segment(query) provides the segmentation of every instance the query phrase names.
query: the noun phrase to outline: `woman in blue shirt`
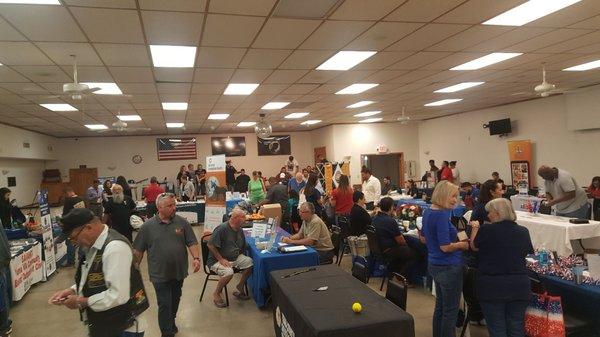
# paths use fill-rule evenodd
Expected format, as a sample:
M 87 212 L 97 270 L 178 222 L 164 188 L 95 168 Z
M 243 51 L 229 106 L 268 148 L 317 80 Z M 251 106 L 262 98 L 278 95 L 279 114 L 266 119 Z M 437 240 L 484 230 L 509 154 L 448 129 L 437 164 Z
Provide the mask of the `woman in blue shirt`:
M 468 249 L 468 241 L 457 242 L 457 231 L 450 221 L 451 211 L 456 206 L 459 187 L 447 181 L 441 181 L 436 186 L 432 195 L 432 207 L 424 211 L 423 220 L 423 234 L 425 238 L 428 251 L 428 265 L 429 273 L 435 281 L 436 301 L 433 317 L 433 337 L 454 337 L 463 280 L 463 268 L 461 251 Z
M 525 312 L 531 296 L 530 283 L 525 259 L 528 254 L 533 253 L 533 248 L 528 230 L 515 222 L 516 216 L 510 201 L 501 197 L 491 201 L 484 207 L 492 223 L 481 227 L 476 223 L 472 223 L 471 248 L 479 253 L 479 266 L 477 271 L 476 292 L 485 317 L 490 337 L 525 336 L 524 325 Z

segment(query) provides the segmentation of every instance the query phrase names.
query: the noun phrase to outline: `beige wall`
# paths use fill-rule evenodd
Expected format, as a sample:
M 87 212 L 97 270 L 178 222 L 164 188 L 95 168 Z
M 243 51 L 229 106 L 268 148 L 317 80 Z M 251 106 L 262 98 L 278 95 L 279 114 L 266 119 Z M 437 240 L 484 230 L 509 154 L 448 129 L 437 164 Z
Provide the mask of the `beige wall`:
M 540 164 L 547 164 L 570 171 L 581 185 L 589 185 L 592 177 L 600 174 L 600 130 L 578 131 L 568 131 L 566 125 L 565 96 L 556 96 L 546 98 L 465 113 L 422 122 L 419 127 L 419 150 L 421 167 L 426 168 L 428 159 L 435 159 L 437 163 L 446 160 L 457 160 L 463 181 L 483 181 L 489 178 L 492 171 L 498 171 L 505 182 L 510 183 L 507 140 L 531 140 L 533 144 L 533 151 L 535 171 Z M 489 136 L 489 131 L 482 128 L 483 123 L 502 118 L 510 118 L 513 123 L 513 133 L 508 137 Z
M 243 168 L 247 171 L 262 170 L 264 175 L 269 176 L 275 175 L 285 163 L 288 156 L 258 156 L 256 136 L 252 133 L 245 134 L 215 135 L 204 134 L 196 135 L 198 160 L 181 160 L 161 161 L 157 160 L 156 136 L 75 138 L 61 139 L 60 152 L 60 160 L 56 162 L 50 162 L 47 167 L 60 169 L 64 180 L 68 180 L 68 173 L 70 168 L 76 168 L 80 165 L 86 165 L 90 168 L 98 168 L 99 177 L 124 175 L 127 179 L 142 180 L 155 174 L 161 181 L 165 176 L 170 181 L 174 180 L 179 170 L 180 165 L 192 163 L 196 166 L 199 162 L 205 167 L 206 157 L 211 155 L 210 137 L 215 136 L 246 136 L 246 156 L 240 157 L 231 157 L 233 164 L 238 170 Z M 285 132 L 280 134 L 290 134 L 292 153 L 301 165 L 306 165 L 311 159 L 312 150 L 309 133 L 289 133 Z M 131 159 L 136 153 L 143 157 L 142 164 L 134 164 Z
M 40 160 L 8 159 L 0 158 L 0 187 L 7 187 L 7 177 L 16 177 L 16 187 L 9 187 L 11 190 L 11 199 L 16 199 L 19 206 L 27 205 L 34 201 L 34 196 L 38 189 L 42 180 L 42 175 L 45 168 L 45 162 Z

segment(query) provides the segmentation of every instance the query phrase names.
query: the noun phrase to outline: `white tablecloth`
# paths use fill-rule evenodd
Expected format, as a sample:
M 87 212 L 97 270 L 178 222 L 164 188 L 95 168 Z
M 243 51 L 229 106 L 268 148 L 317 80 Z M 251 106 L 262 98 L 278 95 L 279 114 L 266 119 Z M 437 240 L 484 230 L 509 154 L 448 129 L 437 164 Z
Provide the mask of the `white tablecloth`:
M 528 228 L 534 248 L 538 249 L 544 244 L 547 250 L 555 251 L 561 256 L 566 256 L 571 255 L 574 251 L 570 240 L 594 238 L 600 237 L 600 222 L 595 221 L 591 221 L 587 224 L 573 224 L 569 222 L 569 218 L 549 215 L 535 214 L 525 212 L 517 211 L 517 223 Z
M 379 198 L 382 199 L 386 197 L 391 197 L 394 201 L 403 200 L 408 200 L 413 199 L 413 197 L 409 195 L 395 194 L 391 194 L 393 195 L 383 195 Z

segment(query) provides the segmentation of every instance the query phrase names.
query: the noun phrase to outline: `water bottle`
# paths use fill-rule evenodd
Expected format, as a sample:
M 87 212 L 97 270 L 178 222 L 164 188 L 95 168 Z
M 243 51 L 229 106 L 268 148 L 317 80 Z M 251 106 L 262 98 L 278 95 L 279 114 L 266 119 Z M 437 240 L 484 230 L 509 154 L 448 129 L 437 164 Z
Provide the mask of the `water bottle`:
M 545 247 L 545 244 L 542 244 L 542 246 L 540 250 L 539 251 L 539 263 L 541 266 L 545 266 L 548 265 L 549 261 L 549 256 L 548 252 Z

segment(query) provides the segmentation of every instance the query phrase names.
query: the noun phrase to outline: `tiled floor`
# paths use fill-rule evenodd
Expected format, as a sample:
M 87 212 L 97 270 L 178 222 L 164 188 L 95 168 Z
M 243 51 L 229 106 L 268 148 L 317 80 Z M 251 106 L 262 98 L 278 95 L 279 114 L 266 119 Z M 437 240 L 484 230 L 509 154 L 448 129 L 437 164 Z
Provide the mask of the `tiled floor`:
M 205 275 L 201 272 L 188 276 L 184 284 L 183 296 L 178 315 L 177 322 L 180 332 L 177 337 L 219 336 L 267 337 L 274 336 L 272 314 L 270 310 L 258 310 L 253 301 L 239 302 L 232 295 L 230 308 L 218 309 L 212 304 L 210 296 L 216 282 L 209 282 L 205 299 L 199 304 L 199 297 Z M 86 336 L 86 332 L 80 322 L 77 311 L 69 310 L 65 308 L 48 305 L 46 300 L 56 291 L 69 287 L 73 282 L 74 268 L 62 268 L 46 282 L 34 286 L 19 303 L 12 308 L 10 314 L 13 321 L 13 337 L 22 337 L 43 336 L 47 337 L 70 336 Z M 415 337 L 431 336 L 431 318 L 435 299 L 421 288 L 409 289 L 408 300 L 408 311 L 415 318 Z M 151 302 L 151 308 L 144 313 L 148 319 L 149 328 L 146 333 L 146 337 L 160 337 L 156 316 L 157 310 L 154 290 L 147 278 L 145 261 L 142 265 L 142 271 Z M 471 331 L 471 337 L 484 337 L 488 334 L 484 328 L 474 327 Z M 369 285 L 373 290 L 378 291 L 380 279 L 372 279 Z M 341 267 L 349 271 L 349 258 L 345 258 Z M 194 227 L 197 235 L 201 233 L 201 227 Z

